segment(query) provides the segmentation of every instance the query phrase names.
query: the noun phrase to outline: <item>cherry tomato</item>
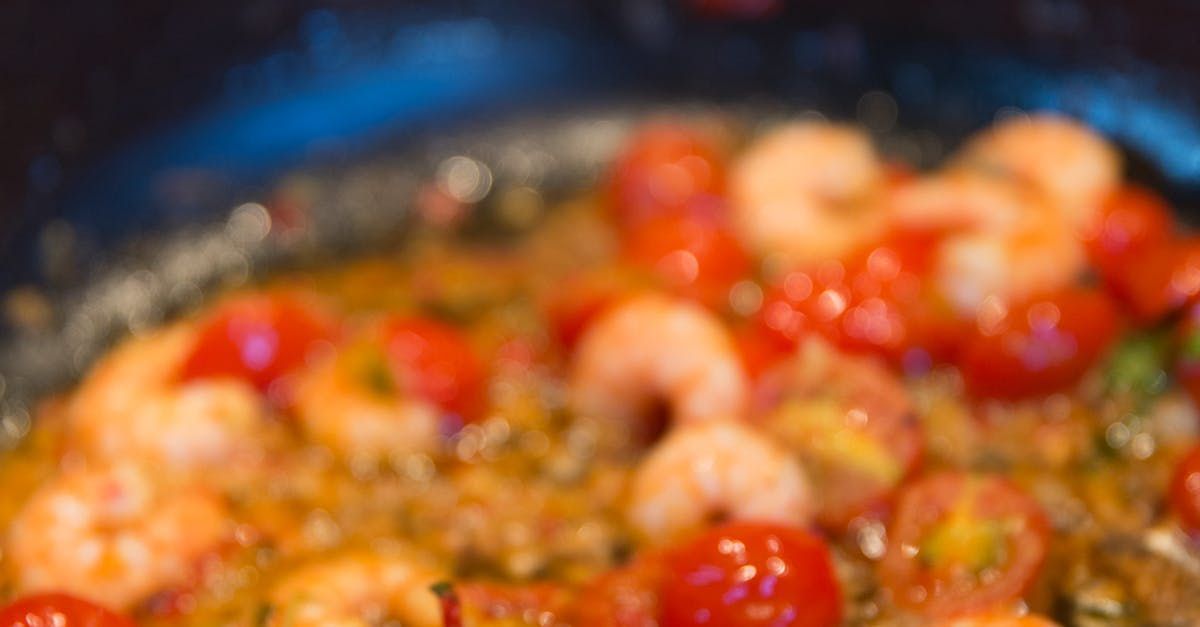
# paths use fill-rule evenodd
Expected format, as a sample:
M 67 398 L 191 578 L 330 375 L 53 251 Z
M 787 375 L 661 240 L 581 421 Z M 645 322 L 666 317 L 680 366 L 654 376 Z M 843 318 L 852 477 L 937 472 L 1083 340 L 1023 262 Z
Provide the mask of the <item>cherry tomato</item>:
M 25 597 L 17 600 L 0 610 L 0 625 L 7 627 L 43 627 L 47 626 L 76 627 L 135 627 L 132 620 L 85 600 L 61 593 L 43 593 Z
M 724 165 L 713 142 L 701 133 L 675 122 L 664 121 L 649 124 L 637 131 L 617 158 L 610 176 L 609 188 L 611 208 L 619 224 L 626 229 L 634 228 L 647 219 L 665 214 L 686 212 L 689 206 L 700 197 L 721 195 L 724 188 Z
M 917 367 L 949 359 L 958 341 L 962 326 L 947 302 L 938 296 L 929 279 L 933 234 L 902 234 L 845 262 L 831 261 L 818 266 L 789 273 L 778 286 L 768 292 L 758 316 L 760 323 L 786 345 L 794 345 L 809 334 L 816 333 L 844 349 L 882 354 L 896 363 Z
M 1180 385 L 1185 389 L 1196 405 L 1200 407 L 1200 304 L 1194 304 L 1189 308 L 1179 324 L 1177 335 L 1177 352 L 1175 366 L 1175 376 Z
M 809 531 L 770 524 L 739 522 L 715 528 L 671 552 L 666 559 L 671 575 L 661 590 L 662 624 L 666 627 L 684 627 L 706 625 L 729 627 L 776 626 L 831 627 L 841 623 L 842 599 L 829 551 L 824 541 Z
M 1107 278 L 1109 287 L 1139 322 L 1147 324 L 1157 321 L 1195 299 L 1200 293 L 1200 237 L 1174 238 L 1155 247 L 1151 247 L 1134 256 L 1122 270 Z
M 959 362 L 968 390 L 976 396 L 1014 398 L 1055 392 L 1075 383 L 1112 344 L 1119 330 L 1118 313 L 1114 304 L 1106 294 L 1095 289 L 1069 288 L 1049 296 L 1033 299 L 1006 310 L 1001 306 L 982 309 L 974 333 L 965 340 Z
M 573 607 L 571 623 L 585 627 L 658 627 L 660 614 L 659 589 L 664 581 L 666 573 L 660 555 L 644 555 L 636 558 L 629 564 L 606 573 L 586 584 L 580 592 Z
M 641 279 L 621 270 L 608 272 L 583 274 L 567 280 L 550 295 L 542 305 L 551 329 L 561 345 L 569 350 L 573 348 L 593 319 L 610 306 L 623 299 L 631 293 L 645 287 Z
M 745 371 L 752 381 L 756 381 L 765 373 L 771 370 L 773 366 L 793 355 L 794 349 L 781 342 L 762 326 L 754 324 L 746 324 L 734 329 L 734 341 Z
M 223 303 L 202 323 L 197 342 L 183 366 L 181 376 L 185 380 L 219 377 L 234 377 L 252 384 L 274 401 L 281 400 L 270 389 L 272 385 L 304 364 L 306 358 L 315 347 L 333 339 L 337 333 L 336 324 L 325 314 L 295 295 L 278 293 L 246 296 Z
M 1038 577 L 1049 547 L 1050 524 L 1036 502 L 1001 477 L 945 473 L 928 477 L 906 487 L 900 495 L 889 531 L 889 546 L 877 569 L 881 582 L 897 604 L 930 616 L 949 616 L 983 610 L 1018 600 L 1028 591 Z
M 1119 188 L 1106 198 L 1094 223 L 1085 229 L 1084 238 L 1092 264 L 1105 276 L 1120 280 L 1126 277 L 1129 268 L 1137 263 L 1139 256 L 1154 248 L 1165 245 L 1172 235 L 1173 219 L 1171 210 L 1165 201 L 1149 190 L 1138 186 L 1128 185 Z
M 924 438 L 911 401 L 901 381 L 882 365 L 870 358 L 839 354 L 828 347 L 807 344 L 798 358 L 783 362 L 762 376 L 754 392 L 754 412 L 761 425 L 792 450 L 798 451 L 813 484 L 819 506 L 817 516 L 822 526 L 834 532 L 842 532 L 855 517 L 885 514 L 895 490 L 919 465 L 924 452 Z
M 432 319 L 415 317 L 395 317 L 384 322 L 382 333 L 386 353 L 397 387 L 405 392 L 427 400 L 467 421 L 477 418 L 483 401 L 484 370 L 473 348 L 456 328 Z
M 731 287 L 750 273 L 751 262 L 734 235 L 720 216 L 694 212 L 686 214 L 663 215 L 648 219 L 637 229 L 629 233 L 624 246 L 624 257 L 635 265 L 650 270 L 666 288 L 686 298 L 690 298 L 715 309 L 726 308 Z
M 1169 490 L 1169 504 L 1172 511 L 1178 519 L 1181 525 L 1190 533 L 1200 533 L 1200 446 L 1196 446 L 1188 451 L 1175 467 L 1171 480 Z

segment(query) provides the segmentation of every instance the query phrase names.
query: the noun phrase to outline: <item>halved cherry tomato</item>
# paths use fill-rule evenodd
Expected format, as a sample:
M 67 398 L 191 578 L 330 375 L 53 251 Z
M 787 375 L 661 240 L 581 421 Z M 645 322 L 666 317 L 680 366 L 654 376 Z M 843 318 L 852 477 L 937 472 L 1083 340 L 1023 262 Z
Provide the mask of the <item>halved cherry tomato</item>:
M 830 261 L 813 268 L 794 271 L 786 275 L 780 284 L 768 292 L 758 316 L 760 323 L 786 345 L 794 345 L 810 333 L 817 333 L 842 348 L 882 354 L 896 363 L 943 361 L 950 357 L 961 333 L 962 325 L 947 302 L 936 293 L 929 278 L 935 234 L 897 234 L 886 243 L 870 249 L 846 262 Z
M 965 342 L 959 362 L 968 390 L 976 396 L 1008 398 L 1021 397 L 1055 392 L 1075 383 L 1112 344 L 1119 330 L 1118 312 L 1110 298 L 1099 290 L 1084 288 L 1068 288 L 1052 295 L 1036 298 L 1005 310 L 1003 305 L 982 308 L 975 330 Z
M 649 270 L 670 291 L 716 309 L 724 308 L 728 302 L 729 292 L 733 285 L 747 276 L 751 268 L 750 260 L 721 216 L 706 212 L 692 212 L 684 214 L 663 215 L 648 219 L 638 228 L 629 233 L 625 241 L 623 251 L 625 258 L 635 265 Z
M 1188 309 L 1179 323 L 1177 334 L 1177 350 L 1175 360 L 1175 377 L 1178 382 L 1187 392 L 1195 405 L 1200 406 L 1200 304 L 1193 304 Z
M 834 573 L 830 553 L 824 541 L 809 531 L 772 524 L 741 522 L 717 527 L 669 553 L 666 561 L 671 574 L 662 589 L 662 624 L 666 627 L 688 627 L 698 625 L 733 627 L 767 626 L 830 627 L 840 624 L 843 608 L 840 588 Z
M 635 228 L 647 219 L 665 214 L 682 213 L 700 197 L 720 195 L 724 188 L 724 164 L 714 143 L 702 133 L 676 122 L 662 121 L 648 124 L 637 131 L 629 140 L 624 150 L 616 159 L 610 175 L 609 187 L 611 208 L 619 224 L 626 229 Z
M 1168 493 L 1170 507 L 1185 530 L 1191 533 L 1200 533 L 1200 445 L 1189 450 L 1177 464 L 1172 476 Z
M 842 532 L 855 517 L 880 515 L 888 510 L 894 490 L 918 467 L 924 451 L 924 437 L 909 396 L 901 381 L 892 372 L 869 357 L 845 355 L 822 345 L 806 345 L 797 359 L 782 362 L 761 377 L 754 394 L 754 411 L 762 427 L 799 454 L 817 494 L 818 522 L 832 532 Z
M 1136 320 L 1144 324 L 1149 324 L 1159 320 L 1195 300 L 1200 293 L 1200 236 L 1171 239 L 1155 247 L 1150 247 L 1134 257 L 1120 270 L 1106 277 L 1108 286 L 1127 308 Z
M 628 564 L 601 575 L 584 586 L 578 595 L 571 614 L 573 624 L 583 627 L 658 627 L 660 613 L 659 590 L 665 580 L 666 572 L 660 555 L 640 555 Z
M 397 387 L 405 392 L 427 400 L 467 421 L 477 419 L 483 399 L 484 370 L 473 348 L 457 329 L 449 325 L 432 319 L 416 317 L 394 317 L 382 324 L 382 336 L 385 350 Z
M 326 314 L 296 295 L 283 293 L 244 296 L 228 301 L 218 306 L 202 324 L 196 344 L 183 366 L 181 376 L 185 380 L 219 377 L 232 377 L 246 381 L 265 393 L 269 393 L 271 385 L 303 365 L 307 357 L 316 346 L 334 339 L 337 334 L 337 324 Z M 272 393 L 268 396 L 274 401 L 282 400 Z
M 1134 185 L 1126 185 L 1119 188 L 1105 199 L 1094 222 L 1085 229 L 1084 238 L 1091 262 L 1105 277 L 1122 277 L 1137 263 L 1138 257 L 1151 249 L 1164 245 L 1172 236 L 1173 219 L 1171 210 L 1164 200 L 1150 190 Z
M 93 603 L 70 595 L 59 593 L 43 593 L 25 597 L 17 600 L 0 610 L 0 626 L 9 627 L 134 627 L 135 623 L 130 619 Z
M 928 477 L 906 487 L 901 494 L 888 532 L 889 546 L 878 566 L 879 579 L 896 604 L 930 616 L 949 616 L 984 610 L 1020 599 L 1036 581 L 1049 548 L 1050 525 L 1038 504 L 1001 477 L 945 473 Z

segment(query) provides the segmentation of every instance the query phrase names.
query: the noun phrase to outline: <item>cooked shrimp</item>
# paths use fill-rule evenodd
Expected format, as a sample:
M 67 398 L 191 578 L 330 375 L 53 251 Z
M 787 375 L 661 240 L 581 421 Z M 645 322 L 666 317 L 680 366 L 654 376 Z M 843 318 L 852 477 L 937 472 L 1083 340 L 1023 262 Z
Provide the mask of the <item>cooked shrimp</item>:
M 632 525 L 653 542 L 669 541 L 682 533 L 693 530 L 716 518 L 767 521 L 795 524 L 808 524 L 815 510 L 808 479 L 798 463 L 771 440 L 743 423 L 727 421 L 677 426 L 650 452 L 633 477 L 627 515 Z
M 635 430 L 643 429 L 636 419 L 646 416 L 659 401 L 665 401 L 675 423 L 701 422 L 722 418 L 741 418 L 748 393 L 746 378 L 728 332 L 716 317 L 698 305 L 657 295 L 636 296 L 613 307 L 586 329 L 578 347 L 570 382 L 573 406 L 579 414 L 623 422 Z
M 68 469 L 38 490 L 13 520 L 6 540 L 7 550 L 21 592 L 66 591 L 118 609 L 128 609 L 162 589 L 187 584 L 199 559 L 220 547 L 226 535 L 226 506 L 208 491 L 196 485 L 168 485 L 139 466 L 125 463 L 101 468 L 83 467 Z
M 378 344 L 365 342 L 347 346 L 300 376 L 296 393 L 296 405 L 300 426 L 309 437 L 343 456 L 364 459 L 381 459 L 390 455 L 435 452 L 440 444 L 439 421 L 440 413 L 432 403 L 405 395 L 395 389 L 390 370 Z
M 440 627 L 442 623 L 439 601 L 430 587 L 440 579 L 434 570 L 408 558 L 357 552 L 310 564 L 293 571 L 270 590 L 269 597 L 271 605 L 267 624 L 276 627 L 364 627 L 381 624 L 390 619 L 414 627 Z
M 798 122 L 785 125 L 769 133 L 751 146 L 734 166 L 731 178 L 731 191 L 736 226 L 746 247 L 764 257 L 777 256 L 786 262 L 802 263 L 841 258 L 880 236 L 887 226 L 887 214 L 875 200 L 882 177 L 882 170 L 868 136 L 853 127 L 817 122 Z
M 934 278 L 947 298 L 961 313 L 973 314 L 989 295 L 1007 299 L 1019 299 L 1065 286 L 1073 281 L 1085 267 L 1085 256 L 1082 246 L 1066 218 L 1049 206 L 1042 195 L 1008 179 L 969 172 L 952 172 L 918 180 L 896 191 L 891 206 L 895 222 L 903 228 L 947 232 L 935 254 Z
M 1039 187 L 1068 218 L 1074 227 L 1086 225 L 1099 207 L 1101 200 L 1119 184 L 1121 164 L 1118 153 L 1106 140 L 1086 126 L 1068 118 L 1051 114 L 1040 114 L 1028 117 L 1016 117 L 1000 123 L 969 141 L 962 151 L 959 162 L 972 167 L 981 167 L 994 172 L 1007 173 Z
M 182 470 L 222 465 L 235 460 L 253 458 L 259 451 L 266 412 L 257 393 L 245 383 L 230 379 L 176 383 L 179 370 L 196 340 L 192 326 L 177 325 L 146 337 L 128 340 L 95 367 L 72 399 L 68 415 L 71 443 L 86 454 L 100 460 L 132 459 Z

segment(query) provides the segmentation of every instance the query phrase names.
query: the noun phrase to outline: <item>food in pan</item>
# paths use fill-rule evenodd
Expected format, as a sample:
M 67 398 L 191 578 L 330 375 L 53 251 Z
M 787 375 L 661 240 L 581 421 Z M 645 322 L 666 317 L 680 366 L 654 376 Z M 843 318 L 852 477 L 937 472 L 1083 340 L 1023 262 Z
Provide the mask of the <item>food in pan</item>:
M 599 186 L 560 203 L 521 236 L 503 240 L 466 236 L 432 210 L 402 247 L 336 267 L 294 270 L 233 292 L 174 322 L 123 340 L 97 361 L 76 388 L 42 401 L 29 437 L 0 460 L 0 625 L 571 625 L 599 627 L 914 625 L 918 626 L 1200 625 L 1200 450 L 1195 399 L 1200 387 L 1200 247 L 1156 192 L 1123 179 L 1121 152 L 1094 131 L 1061 116 L 1010 117 L 982 131 L 932 172 L 885 159 L 859 128 L 807 118 L 742 133 L 720 119 L 654 119 L 632 133 Z

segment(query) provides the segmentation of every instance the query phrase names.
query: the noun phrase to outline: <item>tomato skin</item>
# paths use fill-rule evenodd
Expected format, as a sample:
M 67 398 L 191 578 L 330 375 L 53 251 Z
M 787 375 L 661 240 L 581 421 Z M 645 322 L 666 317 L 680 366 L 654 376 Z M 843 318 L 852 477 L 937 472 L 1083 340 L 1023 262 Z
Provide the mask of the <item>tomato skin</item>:
M 930 617 L 956 616 L 986 610 L 1018 600 L 1032 587 L 1039 575 L 1049 549 L 1050 525 L 1039 505 L 1005 479 L 995 476 L 972 476 L 952 471 L 929 476 L 907 486 L 899 496 L 893 518 L 888 530 L 889 542 L 887 551 L 876 567 L 880 580 L 896 604 Z M 942 563 L 928 563 L 930 542 L 935 539 L 937 527 L 959 515 L 965 515 L 969 529 L 983 529 L 989 523 L 999 524 L 1002 530 L 990 541 L 1003 542 L 1003 548 L 986 545 L 1005 561 L 987 566 L 991 575 L 987 580 L 967 573 L 967 565 L 952 557 Z
M 834 573 L 829 550 L 821 538 L 806 530 L 762 523 L 740 522 L 717 527 L 668 553 L 667 566 L 671 574 L 662 588 L 662 626 L 667 627 L 688 627 L 696 625 L 735 627 L 767 626 L 830 627 L 840 624 L 843 609 L 840 589 Z
M 616 158 L 609 180 L 609 201 L 616 221 L 625 231 L 634 228 L 650 218 L 671 213 L 684 213 L 692 203 L 707 196 L 720 196 L 724 189 L 725 165 L 714 143 L 702 133 L 673 121 L 660 121 L 647 124 L 635 132 L 620 155 Z
M 246 381 L 265 394 L 274 383 L 304 365 L 307 356 L 316 346 L 333 340 L 338 334 L 337 325 L 331 318 L 294 294 L 277 293 L 244 296 L 222 303 L 201 323 L 196 345 L 182 366 L 181 377 L 184 381 L 217 377 L 232 377 Z
M 661 555 L 648 554 L 639 556 L 626 565 L 603 574 L 585 585 L 581 590 L 572 609 L 570 623 L 582 627 L 658 627 L 660 613 L 659 590 L 665 580 L 666 573 Z
M 683 297 L 695 300 L 711 308 L 720 309 L 727 307 L 729 292 L 733 285 L 750 274 L 751 266 L 750 259 L 731 230 L 720 216 L 704 212 L 663 215 L 648 219 L 638 228 L 628 234 L 623 247 L 624 257 L 635 265 L 649 270 L 669 290 Z
M 1193 534 L 1200 533 L 1200 446 L 1194 446 L 1177 463 L 1173 472 L 1168 491 L 1170 509 L 1175 515 L 1184 529 Z
M 1018 398 L 1055 392 L 1075 383 L 1111 345 L 1118 335 L 1120 323 L 1116 306 L 1104 292 L 1086 288 L 1069 288 L 1051 295 L 1034 299 L 997 313 L 998 319 L 989 318 L 987 312 L 982 313 L 975 330 L 965 342 L 958 362 L 969 392 L 980 397 Z
M 17 600 L 0 610 L 0 625 L 7 627 L 42 627 L 52 625 L 64 627 L 134 627 L 135 623 L 130 619 L 88 601 L 62 593 L 42 593 L 24 597 Z
M 756 320 L 784 345 L 794 346 L 810 334 L 816 333 L 842 349 L 883 355 L 894 363 L 909 366 L 950 360 L 962 334 L 963 325 L 946 301 L 937 294 L 930 279 L 934 234 L 900 233 L 892 236 L 885 242 L 854 256 L 845 262 L 832 261 L 791 272 L 766 295 Z
M 428 318 L 396 316 L 387 320 L 382 324 L 382 339 L 387 357 L 398 388 L 404 392 L 426 400 L 467 421 L 478 419 L 483 403 L 484 369 L 472 346 L 456 328 L 442 322 Z
M 1171 238 L 1174 221 L 1172 211 L 1165 201 L 1150 190 L 1134 185 L 1123 185 L 1105 199 L 1094 222 L 1086 228 L 1083 236 L 1091 263 L 1105 276 L 1119 276 L 1131 261 L 1136 262 L 1137 256 L 1153 248 L 1163 245 Z

